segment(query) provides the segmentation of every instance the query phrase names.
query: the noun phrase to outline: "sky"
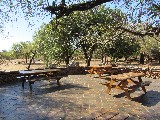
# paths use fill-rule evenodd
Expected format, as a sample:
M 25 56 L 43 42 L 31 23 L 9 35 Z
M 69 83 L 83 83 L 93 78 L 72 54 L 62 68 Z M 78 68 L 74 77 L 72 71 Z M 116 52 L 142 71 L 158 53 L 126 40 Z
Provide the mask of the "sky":
M 3 50 L 9 50 L 13 44 L 13 43 L 17 43 L 23 41 L 32 41 L 32 37 L 35 31 L 39 29 L 38 28 L 43 24 L 41 23 L 47 23 L 51 20 L 50 18 L 52 17 L 46 17 L 45 19 L 37 21 L 38 22 L 35 22 L 33 26 L 29 26 L 29 25 L 28 21 L 24 20 L 26 19 L 22 17 L 23 18 L 21 18 L 16 22 L 11 22 L 7 23 L 7 26 L 6 24 L 4 30 L 3 35 L 0 36 L 0 51 Z
M 22 41 L 32 41 L 33 39 L 33 37 L 32 37 L 35 31 L 39 29 L 43 22 L 44 23 L 48 23 L 54 17 L 52 16 L 51 18 L 51 14 L 49 12 L 43 11 L 41 12 L 45 12 L 45 14 L 37 15 L 33 15 L 35 16 L 28 19 L 30 20 L 25 20 L 24 14 L 23 14 L 22 10 L 17 10 L 18 12 L 16 13 L 12 12 L 8 12 L 9 14 L 7 15 L 11 16 L 11 20 L 10 18 L 9 20 L 4 22 L 3 27 L 3 33 L 0 33 L 0 51 L 5 50 L 9 51 L 10 50 L 13 43 L 18 43 Z M 4 10 L 6 10 L 7 11 L 6 6 L 7 6 L 8 8 L 8 3 L 6 1 L 8 0 L 0 0 L 0 12 Z M 54 0 L 49 0 L 49 4 L 52 5 L 52 1 Z M 30 21 L 31 24 L 33 24 L 33 26 L 28 26 Z M 57 3 L 61 1 L 59 0 L 55 0 Z M 13 3 L 13 5 L 16 5 L 16 3 Z M 5 7 L 4 4 L 6 4 L 6 5 Z M 38 0 L 40 1 L 42 0 Z
M 32 37 L 35 31 L 39 29 L 43 22 L 44 23 L 48 23 L 54 17 L 51 17 L 50 13 L 45 11 L 41 9 L 43 11 L 39 12 L 41 14 L 37 14 L 33 15 L 34 16 L 28 19 L 30 20 L 25 20 L 26 18 L 22 12 L 21 11 L 23 10 L 21 10 L 16 13 L 9 12 L 9 16 L 11 16 L 11 19 L 10 19 L 2 25 L 4 30 L 2 34 L 0 31 L 0 51 L 5 50 L 10 50 L 13 43 L 17 43 L 23 41 L 31 41 L 33 40 Z M 6 6 L 3 5 L 1 1 L 8 1 L 6 0 L 0 0 L 0 13 L 4 8 L 6 11 Z M 114 5 L 107 3 L 107 6 L 114 8 Z M 50 0 L 49 1 L 50 6 L 52 3 L 52 1 Z M 31 24 L 33 25 L 29 25 L 29 23 Z M 3 19 L 2 17 L 0 20 Z M 56 1 L 59 2 L 59 0 Z M 14 3 L 13 4 L 14 6 Z
M 23 10 L 16 10 L 18 11 L 17 13 L 13 12 L 8 12 L 10 17 L 9 19 L 3 21 L 4 23 L 0 26 L 4 27 L 2 28 L 3 32 L 0 32 L 0 51 L 5 50 L 10 50 L 13 43 L 18 43 L 22 41 L 31 41 L 33 40 L 32 37 L 36 30 L 38 30 L 42 24 L 43 23 L 48 23 L 52 18 L 49 12 L 47 13 L 49 14 L 39 15 L 35 15 L 28 19 L 24 16 L 25 14 L 21 11 Z M 7 11 L 7 9 L 3 8 L 5 7 L 1 5 L 5 3 L 2 3 L 0 0 L 0 11 L 5 10 L 3 11 Z M 2 17 L 1 21 L 3 19 Z

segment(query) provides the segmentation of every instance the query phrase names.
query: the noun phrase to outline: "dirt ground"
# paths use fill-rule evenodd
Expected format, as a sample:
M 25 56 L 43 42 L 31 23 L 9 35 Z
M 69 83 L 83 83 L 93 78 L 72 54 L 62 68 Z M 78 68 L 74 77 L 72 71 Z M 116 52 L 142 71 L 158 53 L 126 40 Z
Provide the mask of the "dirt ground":
M 21 59 L 17 59 L 15 60 L 7 61 L 2 64 L 0 64 L 0 71 L 5 71 L 3 70 L 8 71 L 12 71 L 23 70 L 27 70 L 28 64 L 27 64 L 23 61 L 26 61 Z M 30 70 L 31 69 L 46 68 L 46 66 L 43 61 L 36 61 L 35 63 L 30 66 Z M 101 60 L 100 59 L 96 59 L 91 61 L 91 66 L 93 65 L 97 65 L 101 64 Z M 142 66 L 144 66 L 147 67 L 145 66 L 160 68 L 160 65 L 159 64 L 155 64 L 154 63 L 150 64 L 146 64 Z M 85 61 L 79 61 L 81 60 L 75 62 L 79 62 L 79 66 L 86 66 Z M 138 65 L 138 63 L 127 64 L 125 63 L 118 63 L 116 64 L 123 65 Z M 65 64 L 61 64 L 61 67 L 65 66 Z
M 0 71 L 4 71 L 2 70 L 9 71 L 24 70 L 27 70 L 28 64 L 24 63 L 25 60 L 21 60 L 20 59 L 16 60 L 6 61 L 5 63 L 1 64 L 0 65 Z M 36 61 L 35 63 L 31 65 L 30 69 L 47 68 L 46 67 L 46 66 L 43 61 Z M 99 60 L 92 60 L 91 63 L 91 65 L 97 65 L 101 63 L 101 61 Z M 85 61 L 76 61 L 80 63 L 78 64 L 81 66 L 86 66 Z M 61 64 L 62 67 L 66 65 L 65 64 Z

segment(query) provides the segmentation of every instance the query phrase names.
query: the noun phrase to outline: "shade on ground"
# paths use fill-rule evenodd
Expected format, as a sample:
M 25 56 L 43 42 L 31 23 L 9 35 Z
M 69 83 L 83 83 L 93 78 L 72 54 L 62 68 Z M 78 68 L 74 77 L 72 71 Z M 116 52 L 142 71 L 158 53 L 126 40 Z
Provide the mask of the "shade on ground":
M 160 118 L 160 83 L 160 79 L 153 79 L 143 78 L 144 81 L 148 80 L 153 82 L 149 85 L 151 86 L 146 87 L 147 91 L 148 91 L 146 95 L 141 95 L 144 93 L 141 91 L 137 91 L 130 96 L 134 99 L 132 101 L 127 99 L 121 90 L 112 90 L 110 95 L 105 94 L 106 87 L 98 83 L 105 81 L 98 78 L 89 77 L 89 75 L 69 75 L 69 76 L 60 80 L 61 84 L 61 88 L 58 88 L 55 81 L 49 83 L 46 81 L 37 81 L 33 86 L 33 91 L 31 95 L 29 91 L 29 86 L 27 82 L 23 91 L 21 87 L 21 83 L 14 84 L 5 86 L 0 88 L 0 119 L 9 120 L 20 120 L 18 119 L 27 120 L 49 120 L 47 119 L 53 120 L 64 119 L 68 120 L 87 119 L 121 119 L 148 119 L 148 120 Z

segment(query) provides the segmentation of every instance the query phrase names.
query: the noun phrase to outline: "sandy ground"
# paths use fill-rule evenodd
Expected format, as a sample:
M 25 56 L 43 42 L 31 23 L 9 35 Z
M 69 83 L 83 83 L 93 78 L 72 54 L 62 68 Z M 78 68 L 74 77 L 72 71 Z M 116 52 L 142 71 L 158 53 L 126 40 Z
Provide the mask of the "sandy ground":
M 1 64 L 0 65 L 0 71 L 5 71 L 3 70 L 8 71 L 12 71 L 23 70 L 27 70 L 28 64 L 25 64 L 24 61 L 26 60 L 21 60 L 20 59 L 16 60 L 6 61 L 5 63 Z M 44 65 L 43 61 L 36 61 L 34 65 L 33 63 L 30 67 L 30 69 L 46 68 L 45 63 Z M 148 66 L 152 68 L 155 67 L 160 69 L 160 65 L 159 64 L 155 64 L 151 63 L 153 64 L 146 64 L 142 66 L 146 67 Z M 91 62 L 91 66 L 96 65 L 97 65 L 101 64 L 101 60 L 92 60 Z M 79 62 L 79 66 L 86 66 L 85 61 L 77 61 L 75 62 Z M 128 66 L 133 65 L 138 65 L 137 63 L 127 64 L 123 63 L 119 63 L 117 64 L 122 65 L 126 64 L 124 65 L 130 65 Z M 65 64 L 61 64 L 61 67 L 65 66 Z M 21 62 L 19 65 L 18 62 Z
M 9 71 L 24 70 L 27 70 L 28 64 L 22 63 L 18 64 L 19 61 L 25 61 L 23 60 L 13 60 L 11 61 L 6 61 L 5 63 L 1 64 L 0 65 L 0 71 L 4 71 L 2 70 Z M 46 67 L 44 63 L 41 61 L 40 61 L 36 62 L 36 63 L 31 65 L 30 69 L 45 68 Z M 101 61 L 99 60 L 92 60 L 91 63 L 91 65 L 97 65 L 101 63 Z M 83 61 L 78 61 L 80 66 L 86 66 L 85 62 Z M 65 66 L 65 64 L 62 64 L 62 66 Z

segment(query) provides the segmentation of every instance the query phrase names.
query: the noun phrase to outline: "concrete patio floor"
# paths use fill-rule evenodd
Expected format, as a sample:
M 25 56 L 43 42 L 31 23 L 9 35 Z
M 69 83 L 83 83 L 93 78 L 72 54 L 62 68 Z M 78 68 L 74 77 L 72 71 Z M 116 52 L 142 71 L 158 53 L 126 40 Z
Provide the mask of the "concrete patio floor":
M 69 75 L 69 76 L 60 80 L 61 84 L 61 88 L 57 87 L 56 82 L 48 83 L 48 81 L 37 81 L 33 86 L 33 90 L 32 95 L 29 91 L 29 87 L 28 83 L 25 84 L 25 88 L 26 89 L 22 90 L 21 83 L 18 83 L 1 87 L 0 88 L 0 120 L 80 120 L 78 119 L 85 120 L 104 120 L 108 119 L 119 120 L 124 119 L 131 120 L 135 120 L 139 119 L 144 120 L 156 120 L 160 119 L 160 79 L 142 78 L 145 81 L 152 81 L 151 85 L 146 87 L 148 93 L 144 95 L 142 91 L 137 91 L 131 94 L 132 100 L 128 100 L 124 95 L 121 90 L 112 90 L 111 95 L 107 95 L 105 91 L 106 91 L 106 86 L 99 84 L 101 82 L 106 81 L 99 78 L 89 77 L 89 75 Z

